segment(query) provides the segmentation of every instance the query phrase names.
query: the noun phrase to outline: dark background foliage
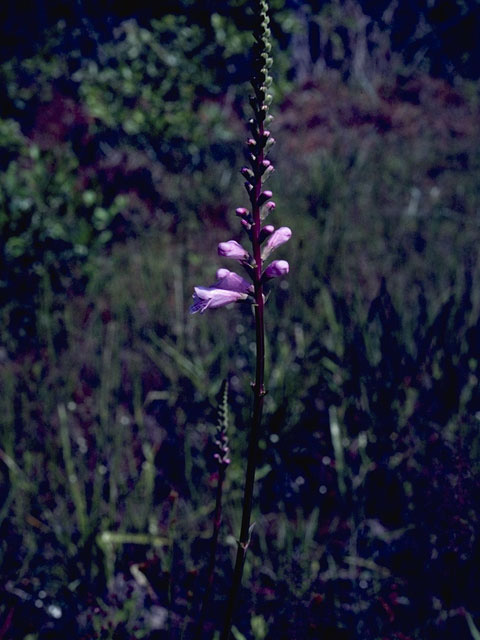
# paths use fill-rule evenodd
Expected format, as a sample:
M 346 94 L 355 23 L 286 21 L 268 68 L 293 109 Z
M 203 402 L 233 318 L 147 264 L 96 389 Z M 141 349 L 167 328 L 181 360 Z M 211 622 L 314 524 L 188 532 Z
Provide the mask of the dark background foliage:
M 92 30 L 103 39 L 109 39 L 114 28 L 125 19 L 134 18 L 142 25 L 147 25 L 152 18 L 160 18 L 168 14 L 187 15 L 192 22 L 209 29 L 211 15 L 215 13 L 229 17 L 242 29 L 249 29 L 244 10 L 246 2 L 242 0 L 232 2 L 173 0 L 167 0 L 161 3 L 137 2 L 134 6 L 112 2 L 66 2 L 22 0 L 18 3 L 4 3 L 0 17 L 2 48 L 2 59 L 6 60 L 13 55 L 28 56 L 34 53 L 36 45 L 44 39 L 46 31 L 52 27 L 60 20 L 65 20 L 70 28 L 81 27 Z M 393 50 L 401 52 L 410 63 L 419 51 L 424 50 L 435 75 L 451 75 L 458 73 L 472 79 L 478 78 L 480 73 L 480 57 L 478 37 L 480 17 L 480 7 L 477 0 L 415 0 L 393 4 L 390 0 L 359 0 L 358 5 L 366 16 L 375 24 L 389 32 Z M 271 3 L 275 9 L 284 9 L 316 15 L 330 3 L 317 0 L 302 2 L 298 0 Z M 315 62 L 321 55 L 321 32 L 313 19 L 308 26 L 311 55 Z M 277 36 L 288 41 L 288 34 L 282 33 L 277 24 Z M 88 48 L 88 37 L 84 37 L 83 47 Z M 385 14 L 392 14 L 388 21 Z
M 127 11 L 118 3 L 5 2 L 1 7 L 0 188 L 0 543 L 0 638 L 190 638 L 205 582 L 217 470 L 213 459 L 218 390 L 228 378 L 232 463 L 228 469 L 217 572 L 205 637 L 213 637 L 223 612 L 238 527 L 249 411 L 253 340 L 250 309 L 240 307 L 193 318 L 187 312 L 193 284 L 211 284 L 217 267 L 216 242 L 239 236 L 233 209 L 246 203 L 239 174 L 246 131 L 251 13 L 247 1 L 138 3 Z M 268 393 L 259 465 L 256 522 L 234 638 L 346 638 L 367 640 L 479 638 L 479 414 L 480 410 L 479 187 L 479 2 L 375 2 L 348 0 L 272 3 L 275 88 L 275 224 L 291 226 L 295 234 L 282 253 L 292 264 L 288 279 L 273 286 L 267 307 Z

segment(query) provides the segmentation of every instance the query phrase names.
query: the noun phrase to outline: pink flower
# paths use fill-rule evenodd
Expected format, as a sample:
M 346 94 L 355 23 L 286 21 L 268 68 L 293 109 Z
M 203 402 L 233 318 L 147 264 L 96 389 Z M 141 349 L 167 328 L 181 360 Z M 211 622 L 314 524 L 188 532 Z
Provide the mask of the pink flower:
M 216 276 L 218 280 L 214 286 L 218 288 L 245 293 L 253 290 L 253 285 L 236 273 L 223 268 L 217 270 Z
M 190 313 L 203 312 L 208 308 L 213 309 L 235 302 L 247 299 L 249 292 L 253 291 L 253 286 L 247 281 L 239 275 L 226 269 L 219 269 L 217 272 L 217 281 L 212 287 L 195 287 L 193 296 L 194 302 L 190 309 Z
M 190 308 L 190 313 L 194 314 L 197 312 L 203 313 L 208 308 L 213 309 L 224 306 L 237 301 L 244 300 L 248 297 L 249 294 L 236 291 L 211 287 L 194 287 L 195 292 L 193 296 L 194 303 Z
M 218 246 L 218 255 L 231 258 L 243 262 L 249 259 L 249 253 L 237 242 L 233 240 L 228 241 L 220 243 Z
M 275 231 L 268 237 L 262 250 L 262 259 L 266 259 L 270 254 L 273 251 L 278 247 L 289 240 L 291 238 L 292 232 L 289 227 L 281 227 Z
M 289 273 L 289 263 L 284 260 L 274 260 L 265 270 L 263 276 L 264 279 L 269 279 L 285 275 Z

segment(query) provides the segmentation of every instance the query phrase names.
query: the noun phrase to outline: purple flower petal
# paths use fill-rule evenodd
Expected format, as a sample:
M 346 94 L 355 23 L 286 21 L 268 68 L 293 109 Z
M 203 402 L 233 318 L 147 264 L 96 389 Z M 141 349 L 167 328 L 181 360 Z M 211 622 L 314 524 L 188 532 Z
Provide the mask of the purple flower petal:
M 202 313 L 208 308 L 212 309 L 224 306 L 237 301 L 246 299 L 249 294 L 238 291 L 235 291 L 213 287 L 194 287 L 195 292 L 193 296 L 194 303 L 190 308 L 190 313 L 194 314 L 198 312 Z
M 218 253 L 220 256 L 232 258 L 243 262 L 249 259 L 249 253 L 237 242 L 233 240 L 228 241 L 220 243 L 218 246 Z
M 268 279 L 278 277 L 285 275 L 289 273 L 289 263 L 284 260 L 275 260 L 266 268 L 263 275 L 264 279 Z
M 253 285 L 238 274 L 227 269 L 219 269 L 216 275 L 218 280 L 214 286 L 217 288 L 245 293 L 253 289 Z

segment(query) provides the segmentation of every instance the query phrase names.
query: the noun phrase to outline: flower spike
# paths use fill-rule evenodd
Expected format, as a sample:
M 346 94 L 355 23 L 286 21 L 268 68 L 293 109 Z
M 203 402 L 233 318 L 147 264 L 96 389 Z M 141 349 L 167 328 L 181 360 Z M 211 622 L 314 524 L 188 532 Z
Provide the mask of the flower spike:
M 250 207 L 237 207 L 236 213 L 252 244 L 251 252 L 247 251 L 241 244 L 234 240 L 222 242 L 218 245 L 218 254 L 222 257 L 232 258 L 246 267 L 251 283 L 237 274 L 226 269 L 219 269 L 216 284 L 210 287 L 195 287 L 194 303 L 189 311 L 203 313 L 207 308 L 214 309 L 252 296 L 256 304 L 263 308 L 264 300 L 263 286 L 270 279 L 288 274 L 289 264 L 283 260 L 276 260 L 265 268 L 264 262 L 276 248 L 290 239 L 292 231 L 286 226 L 275 230 L 273 225 L 262 226 L 262 222 L 275 208 L 275 203 L 272 199 L 272 191 L 265 190 L 263 186 L 274 170 L 272 162 L 266 157 L 275 142 L 268 127 L 273 119 L 270 113 L 272 98 L 270 88 L 272 81 L 270 70 L 272 64 L 268 8 L 268 0 L 254 0 L 256 4 L 256 15 L 254 28 L 253 65 L 251 80 L 253 92 L 249 99 L 253 114 L 248 123 L 250 134 L 247 140 L 247 147 L 250 167 L 243 166 L 240 171 L 245 180 L 244 184 L 250 201 Z

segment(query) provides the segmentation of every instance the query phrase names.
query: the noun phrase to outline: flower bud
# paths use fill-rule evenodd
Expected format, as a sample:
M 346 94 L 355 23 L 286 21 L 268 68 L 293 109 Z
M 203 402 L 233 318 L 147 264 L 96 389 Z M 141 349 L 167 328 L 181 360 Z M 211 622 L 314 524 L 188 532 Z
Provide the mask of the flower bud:
M 262 227 L 260 231 L 259 238 L 260 243 L 261 243 L 270 235 L 274 232 L 275 228 L 273 225 L 267 225 L 263 227 Z
M 217 281 L 213 288 L 217 288 L 245 293 L 249 291 L 252 287 L 252 285 L 238 274 L 227 269 L 218 269 L 216 275 Z
M 283 276 L 289 273 L 289 263 L 284 260 L 274 260 L 265 270 L 263 276 L 264 280 L 273 278 Z
M 219 268 L 216 273 L 216 279 L 219 280 L 226 277 L 227 276 L 231 273 L 230 270 L 229 270 L 225 268 Z
M 257 202 L 258 206 L 261 206 L 270 199 L 273 195 L 271 191 L 266 190 L 261 193 L 259 197 Z
M 274 169 L 273 165 L 271 165 L 264 171 L 263 176 L 263 180 L 264 182 L 273 174 L 274 170 Z
M 243 207 L 238 207 L 236 210 L 236 216 L 243 218 L 246 218 L 249 214 L 249 210 Z
M 265 204 L 262 207 L 260 216 L 261 220 L 265 220 L 265 219 L 270 213 L 274 211 L 275 207 L 275 202 L 271 201 L 270 201 Z
M 263 85 L 259 87 L 255 87 L 255 91 L 257 98 L 260 103 L 263 103 L 265 99 L 266 95 L 266 89 Z
M 241 174 L 246 178 L 250 184 L 254 185 L 256 181 L 253 171 L 247 167 L 243 167 L 241 170 Z
M 249 118 L 248 124 L 253 137 L 256 141 L 258 138 L 258 134 L 257 125 L 256 121 L 252 118 L 250 120 Z
M 265 153 L 275 144 L 275 140 L 273 137 L 269 137 L 266 142 L 265 145 L 264 150 L 265 148 Z M 267 120 L 270 118 L 272 118 L 272 116 L 268 116 Z
M 232 258 L 242 262 L 248 260 L 249 256 L 248 252 L 237 242 L 233 240 L 228 241 L 220 243 L 218 246 L 218 253 L 220 256 Z
M 262 250 L 262 259 L 266 259 L 270 254 L 273 251 L 281 245 L 286 242 L 291 238 L 292 232 L 289 227 L 281 227 L 268 237 L 264 246 Z

